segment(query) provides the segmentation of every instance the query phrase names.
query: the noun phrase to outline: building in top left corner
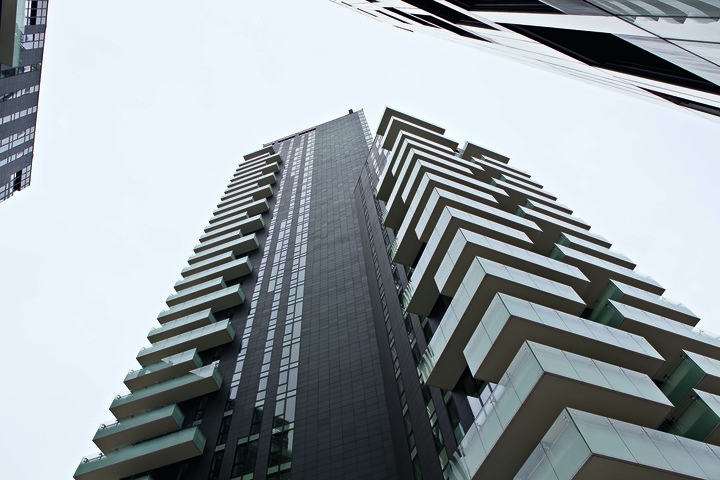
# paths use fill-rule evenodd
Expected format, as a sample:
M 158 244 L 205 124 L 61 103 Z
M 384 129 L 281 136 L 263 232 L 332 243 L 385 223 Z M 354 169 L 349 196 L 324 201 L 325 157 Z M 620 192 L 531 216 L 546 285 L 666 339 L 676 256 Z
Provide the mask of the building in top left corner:
M 2 0 L 0 15 L 0 203 L 19 191 L 29 186 L 31 174 L 42 62 L 45 38 L 47 12 L 49 1 L 23 0 Z

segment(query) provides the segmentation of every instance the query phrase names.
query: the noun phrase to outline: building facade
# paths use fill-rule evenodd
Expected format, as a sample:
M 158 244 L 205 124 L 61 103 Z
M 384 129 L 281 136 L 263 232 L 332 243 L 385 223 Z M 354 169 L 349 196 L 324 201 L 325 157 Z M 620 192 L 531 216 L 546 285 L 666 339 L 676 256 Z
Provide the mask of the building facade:
M 716 478 L 720 459 L 720 340 L 691 328 L 699 321 L 689 309 L 664 298 L 662 286 L 634 271 L 634 265 L 527 174 L 508 165 L 508 158 L 468 142 L 462 147 L 435 125 L 387 108 L 373 138 L 360 111 L 277 140 L 243 157 L 179 280 L 137 360 L 140 366 L 124 379 L 130 393 L 114 398 L 109 409 L 118 421 L 100 426 L 93 440 L 103 454 L 79 463 L 76 480 L 288 479 L 595 478 Z
M 42 61 L 44 47 L 48 1 L 22 0 L 2 0 L 0 16 L 0 203 L 18 191 L 28 186 L 31 178 L 32 163 Z
M 472 45 L 489 52 L 580 79 L 637 95 L 650 100 L 671 102 L 716 120 L 720 113 L 720 3 L 714 1 L 672 0 L 494 0 L 490 1 L 442 0 L 331 0 L 336 3 L 404 30 L 422 32 Z

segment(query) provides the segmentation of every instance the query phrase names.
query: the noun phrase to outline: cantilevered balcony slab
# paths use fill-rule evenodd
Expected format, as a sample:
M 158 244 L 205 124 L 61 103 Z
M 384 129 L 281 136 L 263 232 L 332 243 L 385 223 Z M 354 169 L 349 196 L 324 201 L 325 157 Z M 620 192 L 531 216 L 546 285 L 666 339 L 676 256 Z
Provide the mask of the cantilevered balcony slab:
M 588 305 L 594 305 L 606 289 L 609 280 L 614 279 L 656 295 L 662 295 L 666 290 L 651 278 L 641 275 L 634 271 L 565 246 L 556 245 L 549 256 L 566 264 L 575 266 L 587 276 L 592 283 L 588 289 L 581 295 Z
M 415 119 L 408 121 L 398 117 L 392 117 L 388 123 L 384 135 L 384 141 L 382 147 L 387 150 L 392 150 L 397 143 L 397 139 L 401 132 L 407 132 L 425 139 L 430 142 L 439 144 L 453 151 L 457 149 L 458 143 L 453 141 L 434 131 L 427 128 Z
M 591 226 L 581 219 L 563 211 L 532 200 L 528 200 L 525 205 L 526 207 L 545 214 L 549 216 L 573 225 L 584 230 L 590 230 Z
M 175 290 L 179 292 L 204 282 L 211 278 L 220 277 L 226 281 L 228 281 L 248 275 L 253 271 L 253 267 L 248 257 L 242 257 L 242 258 L 224 263 L 212 268 L 200 272 L 194 275 L 191 275 L 175 283 Z
M 184 415 L 177 405 L 168 405 L 159 409 L 140 414 L 134 417 L 130 417 L 122 421 L 107 425 L 102 424 L 94 436 L 93 441 L 104 454 L 108 454 L 113 450 L 179 430 L 182 426 Z
M 527 201 L 532 201 L 536 204 L 544 205 L 565 213 L 569 215 L 573 213 L 568 207 L 546 196 L 544 192 L 542 194 L 532 187 L 526 188 L 517 185 L 517 182 L 511 183 L 496 178 L 491 180 L 491 184 L 500 188 L 506 191 L 508 195 L 509 201 L 506 208 L 511 209 L 519 206 L 526 205 Z M 555 198 L 551 194 L 550 197 Z
M 115 480 L 199 456 L 203 453 L 206 441 L 205 437 L 198 427 L 193 427 L 143 442 L 133 446 L 123 448 L 109 454 L 82 462 L 78 467 L 74 475 L 75 480 Z
M 694 326 L 699 322 L 699 318 L 686 307 L 682 304 L 674 302 L 659 295 L 628 285 L 617 280 L 609 280 L 605 293 L 598 299 L 593 313 L 590 318 L 594 321 L 604 314 L 605 306 L 610 299 L 631 306 L 671 319 L 690 326 Z
M 636 264 L 630 260 L 627 256 L 591 242 L 586 241 L 566 233 L 562 233 L 556 244 L 570 247 L 574 249 L 620 266 L 631 270 L 635 268 Z
M 466 142 L 461 152 L 461 157 L 465 159 L 477 161 L 480 160 L 491 162 L 494 164 L 502 165 L 514 172 L 525 177 L 530 178 L 530 175 L 525 172 L 514 167 L 511 167 L 507 165 L 509 161 L 509 157 L 503 155 L 478 145 L 471 142 Z
M 258 179 L 266 174 L 260 171 L 260 167 L 253 170 L 253 171 L 232 180 L 224 192 L 224 195 L 229 195 L 241 191 L 246 190 L 257 185 Z
M 442 263 L 435 276 L 436 281 L 442 294 L 453 297 L 465 277 L 468 270 L 477 257 L 485 259 L 568 286 L 581 296 L 588 286 L 588 279 L 578 268 L 515 246 L 472 231 L 460 229 L 449 246 Z
M 693 440 L 625 422 L 568 408 L 563 410 L 515 477 L 516 480 L 544 480 L 550 478 L 560 480 L 587 480 L 610 479 L 656 480 L 715 479 L 720 471 L 720 448 Z
M 491 205 L 496 207 L 498 198 L 504 195 L 502 191 L 474 178 L 468 174 L 464 174 L 460 171 L 451 169 L 422 160 L 417 160 L 412 165 L 412 170 L 402 171 L 386 206 L 387 210 L 383 220 L 385 226 L 396 229 L 400 228 L 408 210 L 410 202 L 421 186 L 429 185 L 431 187 L 440 186 L 460 194 L 466 194 L 470 190 L 485 193 L 490 195 L 472 195 L 475 200 Z
M 683 351 L 681 355 L 673 361 L 665 382 L 661 385 L 661 389 L 674 405 L 680 405 L 685 398 L 691 394 L 692 389 L 702 390 L 713 394 L 720 395 L 720 361 L 691 352 Z
M 624 331 L 639 335 L 646 339 L 667 361 L 665 366 L 657 372 L 656 379 L 660 380 L 666 374 L 671 362 L 681 354 L 683 349 L 720 360 L 720 337 L 693 329 L 687 325 L 646 311 L 641 309 L 623 304 L 613 300 L 609 300 L 604 307 L 602 315 L 596 317 L 595 321 Z
M 277 178 L 275 174 L 267 174 L 241 183 L 248 187 L 259 188 L 259 187 L 272 185 L 277 182 Z M 225 194 L 221 197 L 220 205 L 223 205 L 246 195 L 245 190 L 242 189 L 238 191 Z
M 232 218 L 239 219 L 238 216 L 244 214 L 248 216 L 257 215 L 266 212 L 269 208 L 267 200 L 261 199 L 240 206 L 236 208 L 214 216 L 209 220 L 209 224 L 213 225 L 222 221 Z
M 540 239 L 535 242 L 536 246 L 536 252 L 543 254 L 547 254 L 551 251 L 560 235 L 564 233 L 568 233 L 583 240 L 593 243 L 605 248 L 610 248 L 611 244 L 601 236 L 592 232 L 582 229 L 576 226 L 549 216 L 536 210 L 521 206 L 517 210 L 518 215 L 534 222 L 542 229 L 543 233 Z
M 168 322 L 161 326 L 152 328 L 147 336 L 148 340 L 153 344 L 158 342 L 175 336 L 179 334 L 212 324 L 216 322 L 215 318 L 210 309 L 208 309 Z
M 499 176 L 500 180 L 509 184 L 524 188 L 534 192 L 539 195 L 543 196 L 553 201 L 557 201 L 557 197 L 553 194 L 543 189 L 542 185 L 534 181 L 529 178 L 520 176 L 510 172 L 502 172 Z
M 491 479 L 512 479 L 565 407 L 575 408 L 653 428 L 659 425 L 673 407 L 647 375 L 535 343 L 525 342 L 488 401 L 480 411 L 459 446 L 459 453 L 453 462 L 451 478 Z
M 434 152 L 452 155 L 453 151 L 449 150 L 445 147 L 431 142 L 412 134 L 403 131 L 396 142 L 397 147 L 388 153 L 385 166 L 378 179 L 375 195 L 379 199 L 383 201 L 387 201 L 395 185 L 399 171 L 398 165 L 402 164 L 411 150 L 426 151 Z
M 463 351 L 491 302 L 497 293 L 503 293 L 568 313 L 578 315 L 584 310 L 585 306 L 578 294 L 569 286 L 485 259 L 476 258 L 469 267 L 465 275 L 423 356 L 418 368 L 425 382 L 432 386 L 452 391 L 467 365 Z M 449 277 L 442 267 L 436 276 L 441 293 L 444 292 L 445 278 Z
M 529 249 L 533 245 L 525 233 L 507 226 L 451 208 L 446 208 L 438 221 L 437 228 L 433 229 L 424 251 L 416 266 L 410 282 L 403 292 L 403 303 L 407 310 L 422 316 L 428 316 L 440 293 L 439 289 L 435 280 L 435 274 L 445 260 L 447 252 L 455 238 L 461 230 L 472 232 L 495 239 L 504 243 Z M 392 243 L 393 247 L 398 244 Z
M 261 230 L 265 227 L 265 223 L 261 215 L 256 215 L 252 217 L 241 219 L 228 225 L 208 233 L 203 234 L 200 238 L 201 245 L 204 245 L 208 242 L 235 232 L 239 232 L 245 235 Z
M 232 240 L 192 256 L 188 259 L 188 263 L 191 265 L 198 263 L 216 256 L 222 253 L 231 252 L 237 256 L 245 254 L 258 248 L 259 244 L 255 234 L 251 234 L 246 236 L 239 236 L 234 240 Z
M 214 312 L 216 312 L 240 305 L 244 302 L 245 297 L 243 292 L 239 285 L 235 285 L 207 295 L 202 296 L 190 301 L 182 303 L 161 312 L 158 316 L 159 323 L 164 324 L 168 322 L 209 308 Z
M 249 218 L 250 215 L 247 214 L 247 211 L 227 218 L 219 222 L 212 224 L 208 224 L 204 229 L 204 233 L 214 233 L 227 227 L 238 223 Z
M 218 370 L 216 365 L 209 365 L 193 370 L 185 375 L 135 391 L 124 396 L 119 396 L 111 403 L 110 410 L 117 419 L 122 420 L 128 417 L 169 404 L 177 403 L 213 392 L 218 390 L 222 382 L 222 377 Z
M 247 191 L 245 196 L 235 200 L 231 200 L 220 205 L 213 212 L 213 214 L 221 213 L 237 206 L 241 203 L 244 203 L 246 198 L 248 199 L 257 200 L 268 198 L 274 195 L 273 187 L 270 185 L 259 187 L 252 187 Z
M 137 360 L 140 365 L 144 367 L 160 361 L 162 359 L 194 348 L 199 352 L 231 342 L 235 336 L 235 330 L 227 319 L 200 328 L 186 332 L 156 343 L 149 347 L 142 349 L 137 356 Z
M 243 155 L 244 162 L 240 164 L 241 166 L 254 160 L 258 159 L 267 158 L 277 153 L 277 152 L 274 146 L 270 145 L 254 152 L 247 154 Z
M 166 304 L 170 307 L 178 305 L 208 294 L 222 290 L 227 287 L 222 277 L 216 277 L 171 295 L 166 298 Z
M 716 395 L 693 388 L 685 399 L 673 413 L 671 422 L 664 424 L 662 429 L 669 433 L 720 446 L 720 395 Z
M 158 362 L 139 369 L 130 371 L 125 378 L 124 383 L 129 390 L 134 391 L 184 375 L 193 370 L 202 366 L 202 362 L 195 348 L 185 352 L 165 358 Z
M 236 260 L 234 254 L 230 251 L 219 254 L 186 267 L 181 272 L 181 276 L 185 278 L 195 275 L 199 273 L 226 263 Z
M 498 383 L 524 341 L 532 341 L 646 374 L 652 377 L 666 361 L 644 338 L 533 303 L 503 294 L 498 294 L 492 301 L 464 349 L 464 355 L 471 373 L 478 379 Z

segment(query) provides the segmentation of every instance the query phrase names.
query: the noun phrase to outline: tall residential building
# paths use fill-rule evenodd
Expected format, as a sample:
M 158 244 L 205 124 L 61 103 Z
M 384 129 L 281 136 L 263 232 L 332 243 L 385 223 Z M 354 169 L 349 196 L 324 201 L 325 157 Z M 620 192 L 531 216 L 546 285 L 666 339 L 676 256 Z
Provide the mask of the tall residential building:
M 634 271 L 635 265 L 527 174 L 509 165 L 507 158 L 470 142 L 461 146 L 433 124 L 387 108 L 373 139 L 360 111 L 268 143 L 242 159 L 157 321 L 125 383 L 130 392 L 114 399 L 109 409 L 118 421 L 100 426 L 93 440 L 103 454 L 82 460 L 74 476 L 77 480 L 288 479 L 603 479 L 607 478 L 716 479 L 720 461 L 720 339 L 692 328 L 699 320 L 690 310 L 663 297 L 663 287 Z
M 462 42 L 500 55 L 598 84 L 608 86 L 652 100 L 671 102 L 717 120 L 720 115 L 720 3 L 716 0 L 488 0 L 478 1 L 456 0 L 331 0 L 366 15 L 404 30 L 421 32 Z
M 2 0 L 0 15 L 0 203 L 17 192 L 30 184 L 42 60 L 45 36 L 48 1 L 22 0 Z

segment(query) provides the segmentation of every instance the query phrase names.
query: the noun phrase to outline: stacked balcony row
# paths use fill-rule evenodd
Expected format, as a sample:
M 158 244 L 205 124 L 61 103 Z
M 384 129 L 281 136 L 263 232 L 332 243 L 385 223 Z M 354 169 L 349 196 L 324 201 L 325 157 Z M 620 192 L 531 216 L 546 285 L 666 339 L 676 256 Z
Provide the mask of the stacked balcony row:
M 492 390 L 445 472 L 451 478 L 546 479 L 597 478 L 716 478 L 720 464 L 720 404 L 720 339 L 693 329 L 699 320 L 688 308 L 663 297 L 664 290 L 656 281 L 635 271 L 635 263 L 612 249 L 610 243 L 524 172 L 509 166 L 507 158 L 470 143 L 462 148 L 442 135 L 441 129 L 388 110 L 379 129 L 388 158 L 374 196 L 385 204 L 384 225 L 397 233 L 387 252 L 395 262 L 406 265 L 409 281 L 401 296 L 406 311 L 428 318 L 432 331 L 418 368 L 425 383 L 453 391 L 467 372 Z M 628 448 L 604 449 L 599 439 L 610 426 Z M 557 455 L 564 454 L 572 439 L 578 441 L 566 465 L 557 466 Z M 680 466 L 673 463 L 671 443 L 687 456 Z
M 140 350 L 136 358 L 141 368 L 128 372 L 124 382 L 130 393 L 115 398 L 109 409 L 117 420 L 111 424 L 101 425 L 93 440 L 102 453 L 95 458 L 82 460 L 74 476 L 78 480 L 117 480 L 201 455 L 206 443 L 205 436 L 198 426 L 188 426 L 182 408 L 183 402 L 220 390 L 223 380 L 216 364 L 203 365 L 202 352 L 233 342 L 236 334 L 230 320 L 226 312 L 245 303 L 245 296 L 239 282 L 254 271 L 249 255 L 261 246 L 256 234 L 266 226 L 263 215 L 268 209 L 282 161 L 279 155 L 270 147 L 246 156 L 238 168 L 194 251 L 166 303 L 168 307 L 157 316 L 159 326 L 152 329 L 147 337 L 151 345 Z

